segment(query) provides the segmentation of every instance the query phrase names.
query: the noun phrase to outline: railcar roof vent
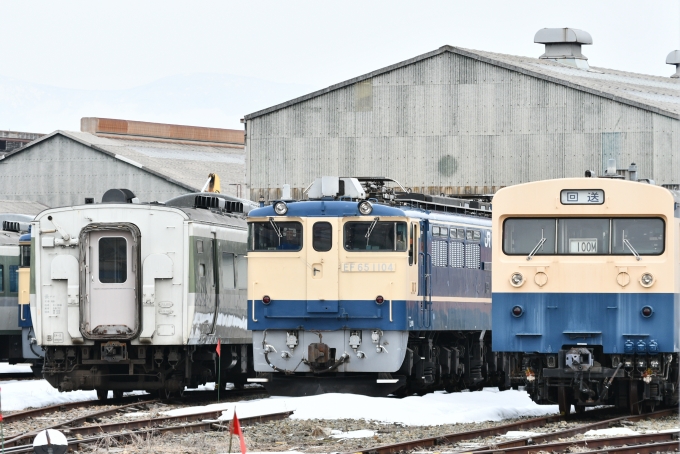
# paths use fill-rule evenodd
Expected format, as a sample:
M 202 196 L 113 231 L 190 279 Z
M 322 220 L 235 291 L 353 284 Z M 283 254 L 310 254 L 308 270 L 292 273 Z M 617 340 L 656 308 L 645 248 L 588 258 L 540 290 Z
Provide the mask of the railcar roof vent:
M 548 59 L 566 65 L 581 69 L 588 70 L 589 66 L 587 57 L 581 53 L 581 45 L 591 45 L 593 42 L 590 34 L 582 30 L 570 28 L 545 28 L 538 31 L 535 35 L 534 42 L 537 43 L 545 44 L 545 53 L 538 58 L 543 59 Z
M 212 196 L 202 195 L 197 195 L 195 198 L 195 208 L 213 209 L 217 209 L 232 213 L 243 213 L 244 211 L 243 203 L 236 201 L 225 200 L 225 199 Z
M 13 221 L 2 221 L 2 231 L 17 232 L 17 233 L 24 232 L 30 232 L 30 226 L 28 223 Z
M 676 73 L 670 76 L 672 78 L 680 78 L 680 50 L 675 50 L 671 52 L 667 56 L 666 60 L 666 64 L 673 65 L 677 66 L 676 67 Z
M 120 189 L 110 189 L 105 192 L 102 198 L 102 203 L 139 203 L 139 199 L 138 199 L 133 192 L 127 189 L 122 188 Z

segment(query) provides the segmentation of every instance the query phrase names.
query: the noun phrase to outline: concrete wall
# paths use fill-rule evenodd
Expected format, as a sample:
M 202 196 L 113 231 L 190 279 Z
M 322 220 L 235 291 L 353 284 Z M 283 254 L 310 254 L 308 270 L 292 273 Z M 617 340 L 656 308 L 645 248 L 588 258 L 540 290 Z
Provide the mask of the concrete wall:
M 7 200 L 29 200 L 38 202 L 51 207 L 83 204 L 86 197 L 94 197 L 98 203 L 106 190 L 113 188 L 129 188 L 142 202 L 155 201 L 164 201 L 176 196 L 187 193 L 186 189 L 160 178 L 134 166 L 95 150 L 61 135 L 56 135 L 0 161 L 0 198 Z
M 251 200 L 262 194 L 268 199 L 279 197 L 283 183 L 291 184 L 294 197 L 301 198 L 301 191 L 320 175 L 359 176 L 386 176 L 396 179 L 406 186 L 429 193 L 492 193 L 504 186 L 542 179 L 581 176 L 586 168 L 602 172 L 608 158 L 614 157 L 621 168 L 633 162 L 638 164 L 640 177 L 656 179 L 657 184 L 680 184 L 680 158 L 675 151 L 680 143 L 680 122 L 651 112 L 448 52 L 246 121 L 247 177 Z

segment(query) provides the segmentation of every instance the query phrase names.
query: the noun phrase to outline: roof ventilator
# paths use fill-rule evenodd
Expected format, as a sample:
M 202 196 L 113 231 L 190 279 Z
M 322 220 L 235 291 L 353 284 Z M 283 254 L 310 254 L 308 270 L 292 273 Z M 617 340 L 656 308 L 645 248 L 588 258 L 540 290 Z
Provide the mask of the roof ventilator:
M 680 50 L 675 50 L 671 52 L 667 56 L 666 60 L 666 64 L 673 65 L 677 66 L 676 67 L 676 73 L 670 76 L 672 78 L 680 78 Z
M 591 45 L 593 41 L 591 35 L 586 31 L 570 28 L 545 28 L 538 31 L 535 35 L 534 42 L 537 43 L 545 44 L 545 53 L 538 58 L 550 60 L 569 66 L 584 70 L 589 70 L 588 58 L 581 53 L 581 45 Z
M 2 221 L 2 231 L 15 232 L 19 233 L 22 232 L 28 232 L 30 226 L 28 223 L 12 221 Z
M 215 209 L 232 213 L 243 213 L 243 203 L 234 201 L 225 200 L 225 199 L 212 196 L 198 195 L 195 198 L 195 208 Z
M 122 188 L 120 189 L 110 189 L 105 192 L 102 198 L 102 203 L 139 203 L 139 199 L 138 199 L 133 192 L 127 189 Z

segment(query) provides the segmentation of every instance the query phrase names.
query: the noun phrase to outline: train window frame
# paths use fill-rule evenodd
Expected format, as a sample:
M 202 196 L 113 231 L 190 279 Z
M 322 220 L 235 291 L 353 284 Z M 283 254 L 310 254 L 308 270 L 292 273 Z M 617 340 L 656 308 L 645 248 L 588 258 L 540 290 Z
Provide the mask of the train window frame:
M 128 262 L 132 257 L 128 258 L 128 240 L 123 236 L 102 236 L 97 242 L 98 253 L 97 254 L 97 278 L 100 284 L 123 284 L 127 283 L 129 277 L 128 274 Z M 119 269 L 123 272 L 122 276 L 124 279 L 120 280 L 120 278 L 116 277 L 112 280 L 107 279 L 102 281 L 102 260 L 106 257 L 102 252 L 102 242 L 108 243 L 112 240 L 123 240 L 124 244 L 124 260 L 121 267 L 117 265 Z M 117 257 L 113 259 L 117 262 L 120 261 Z
M 535 256 L 578 256 L 582 257 L 593 256 L 634 256 L 635 254 L 627 248 L 622 252 L 613 252 L 613 246 L 614 236 L 613 234 L 615 221 L 622 220 L 657 220 L 661 222 L 663 237 L 661 240 L 663 243 L 662 251 L 653 253 L 636 251 L 639 256 L 659 256 L 665 254 L 667 230 L 665 219 L 657 216 L 628 216 L 590 217 L 584 216 L 580 217 L 574 216 L 548 217 L 527 217 L 516 216 L 506 218 L 503 222 L 502 229 L 503 229 L 501 250 L 504 255 L 509 256 L 526 256 L 528 252 L 514 253 L 508 253 L 506 250 L 505 237 L 506 223 L 510 220 L 519 219 L 551 220 L 555 222 L 554 243 L 554 253 L 536 253 Z M 608 220 L 608 227 L 609 225 L 607 253 L 569 253 L 559 252 L 559 246 L 560 230 L 559 221 L 562 219 L 593 219 Z
M 553 221 L 554 225 L 552 229 L 554 237 L 552 252 L 543 253 L 537 250 L 533 255 L 536 256 L 548 256 L 557 255 L 557 217 L 529 217 L 515 216 L 507 218 L 503 221 L 501 243 L 501 250 L 504 255 L 509 256 L 526 256 L 532 251 L 524 252 L 509 253 L 506 249 L 505 233 L 507 226 L 507 222 L 513 220 L 548 220 Z
M 304 246 L 304 232 L 302 223 L 298 221 L 272 221 L 256 221 L 248 223 L 248 252 L 275 252 L 279 253 L 292 252 L 298 252 L 302 250 Z M 274 241 L 278 236 L 278 246 L 266 246 L 255 247 L 257 238 L 254 231 L 257 226 L 261 226 L 264 230 L 269 231 L 269 241 Z M 296 238 L 297 248 L 290 246 L 295 246 L 293 238 Z M 288 235 L 289 232 L 295 231 L 295 235 Z M 282 234 L 279 238 L 276 228 Z M 262 245 L 262 234 L 260 232 L 260 240 Z
M 232 290 L 236 288 L 236 275 L 235 254 L 232 252 L 227 252 L 223 251 L 221 254 L 221 276 L 220 282 L 222 285 L 222 289 L 228 290 Z
M 465 228 L 458 228 L 457 231 L 457 239 L 461 240 L 465 240 L 466 238 L 466 232 Z
M 203 241 L 201 240 L 196 240 L 196 250 L 198 254 L 202 254 L 204 251 L 203 245 Z
M 235 258 L 236 282 L 236 289 L 241 290 L 247 290 L 248 286 L 247 271 L 248 268 L 247 263 L 247 255 L 236 255 Z
M 407 222 L 402 220 L 372 221 L 356 220 L 358 221 L 348 221 L 344 223 L 342 227 L 343 233 L 343 248 L 348 252 L 380 252 L 384 253 L 397 252 L 407 252 L 407 239 L 408 235 Z M 348 228 L 353 225 L 360 224 L 371 226 L 374 222 L 376 223 L 373 229 L 381 227 L 387 224 L 392 224 L 393 237 L 391 242 L 392 244 L 390 249 L 384 248 L 372 249 L 358 249 L 348 248 L 349 244 L 354 244 L 348 238 Z M 402 235 L 403 240 L 399 241 L 398 239 L 399 235 Z M 361 237 L 363 232 L 358 232 L 359 236 Z M 358 233 L 352 232 L 352 237 Z
M 432 226 L 432 235 L 435 236 L 439 236 L 440 232 L 440 227 L 438 226 Z
M 611 255 L 611 226 L 613 218 L 609 217 L 558 217 L 557 219 L 556 234 L 556 255 L 563 256 L 596 256 Z M 563 247 L 560 240 L 562 239 L 563 231 L 561 228 L 561 222 L 567 220 L 606 220 L 608 228 L 606 245 L 607 253 L 592 253 L 586 252 L 582 253 L 564 252 Z M 568 240 L 572 240 L 576 238 L 568 238 Z
M 326 221 L 315 222 L 312 226 L 312 245 L 314 250 L 318 252 L 326 252 L 330 251 L 333 247 L 333 227 L 331 223 Z M 328 228 L 328 234 L 330 235 L 327 240 L 328 244 L 324 244 L 317 241 L 319 238 L 323 241 L 326 241 L 326 238 L 319 237 L 317 230 L 318 227 Z
M 9 290 L 10 293 L 19 293 L 19 278 L 18 280 L 19 265 L 9 265 L 9 278 L 10 283 Z
M 466 241 L 473 241 L 474 231 L 471 229 L 467 229 L 466 232 Z
M 30 244 L 21 244 L 20 247 L 20 262 L 19 267 L 22 268 L 30 268 L 31 248 Z
M 440 236 L 444 237 L 448 237 L 449 233 L 449 228 L 447 227 L 440 227 Z
M 481 240 L 481 231 L 479 230 L 473 230 L 473 241 L 475 241 L 477 242 Z
M 4 264 L 0 264 L 0 293 L 4 293 L 5 289 L 4 274 Z

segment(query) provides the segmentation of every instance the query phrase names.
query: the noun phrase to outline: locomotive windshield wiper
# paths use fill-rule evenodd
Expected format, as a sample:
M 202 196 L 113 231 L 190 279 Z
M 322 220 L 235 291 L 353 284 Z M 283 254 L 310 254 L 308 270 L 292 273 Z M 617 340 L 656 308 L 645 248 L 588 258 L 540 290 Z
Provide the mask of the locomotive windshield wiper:
M 365 238 L 369 239 L 372 232 L 374 228 L 379 220 L 379 217 L 375 217 L 372 223 L 369 227 L 365 236 Z
M 282 235 L 279 227 L 276 223 L 273 218 L 272 219 L 270 216 L 269 221 L 276 233 L 279 238 L 282 238 Z
M 641 259 L 640 255 L 637 252 L 633 247 L 627 238 L 623 238 L 623 242 L 625 246 L 627 246 L 636 258 L 637 261 L 640 261 Z
M 541 238 L 537 244 L 528 255 L 526 259 L 531 261 L 532 256 L 538 252 L 538 250 L 542 247 L 546 240 L 543 229 L 542 230 Z

